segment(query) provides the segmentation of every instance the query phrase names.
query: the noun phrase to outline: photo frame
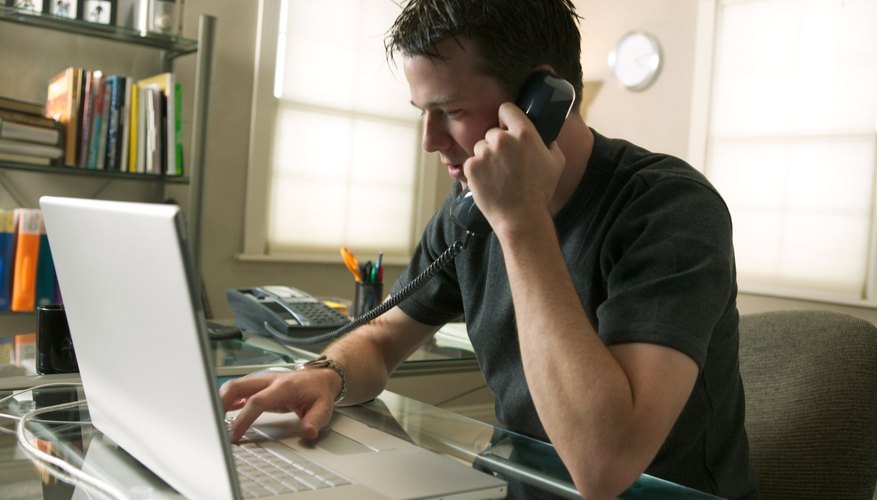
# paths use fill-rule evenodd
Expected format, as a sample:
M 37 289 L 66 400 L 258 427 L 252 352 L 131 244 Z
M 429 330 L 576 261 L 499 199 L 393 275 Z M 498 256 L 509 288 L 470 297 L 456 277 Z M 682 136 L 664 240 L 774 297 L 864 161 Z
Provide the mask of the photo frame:
M 82 14 L 79 16 L 82 20 L 94 23 L 108 25 L 115 25 L 117 12 L 117 0 L 83 0 L 82 5 Z
M 10 7 L 35 14 L 39 14 L 48 12 L 48 2 L 51 0 L 6 0 L 5 4 Z
M 45 0 L 48 4 L 48 13 L 54 16 L 63 18 L 76 19 L 79 17 L 80 7 L 81 0 Z

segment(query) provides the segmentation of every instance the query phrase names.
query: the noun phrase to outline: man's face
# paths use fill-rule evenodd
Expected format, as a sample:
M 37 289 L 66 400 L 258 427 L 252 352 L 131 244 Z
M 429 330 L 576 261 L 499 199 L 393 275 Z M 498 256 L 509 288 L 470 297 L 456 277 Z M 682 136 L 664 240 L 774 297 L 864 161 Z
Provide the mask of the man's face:
M 422 56 L 412 56 L 404 58 L 404 71 L 409 84 L 412 104 L 423 112 L 423 129 L 422 146 L 425 151 L 438 153 L 452 178 L 459 180 L 466 186 L 462 165 L 473 153 L 474 145 L 485 136 L 486 131 L 498 125 L 498 108 L 502 103 L 514 99 L 499 84 L 496 79 L 478 73 L 475 68 L 475 47 L 467 40 L 462 38 L 458 40 L 448 39 L 437 44 L 437 48 L 446 59 L 432 59 Z

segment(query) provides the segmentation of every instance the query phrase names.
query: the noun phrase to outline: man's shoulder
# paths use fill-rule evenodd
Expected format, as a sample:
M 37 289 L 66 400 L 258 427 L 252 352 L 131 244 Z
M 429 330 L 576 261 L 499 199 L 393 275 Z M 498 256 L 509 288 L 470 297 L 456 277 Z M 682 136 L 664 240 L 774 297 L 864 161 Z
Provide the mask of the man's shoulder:
M 613 183 L 624 185 L 632 183 L 642 184 L 648 187 L 652 187 L 660 183 L 669 182 L 688 184 L 709 190 L 717 194 L 717 191 L 705 175 L 696 169 L 683 159 L 669 154 L 651 151 L 643 147 L 623 139 L 605 137 L 595 131 L 595 142 L 594 151 L 588 168 L 602 171 L 610 176 Z

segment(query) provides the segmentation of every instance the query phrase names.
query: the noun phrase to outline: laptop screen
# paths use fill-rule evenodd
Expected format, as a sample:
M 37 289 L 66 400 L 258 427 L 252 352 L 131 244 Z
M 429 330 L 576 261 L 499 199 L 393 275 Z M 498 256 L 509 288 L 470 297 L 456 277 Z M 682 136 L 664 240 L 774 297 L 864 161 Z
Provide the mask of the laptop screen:
M 230 451 L 225 434 L 212 365 L 208 357 L 205 321 L 186 243 L 186 233 L 179 208 L 171 205 L 45 197 L 40 200 L 89 409 L 94 425 L 147 467 L 154 471 L 187 497 L 232 498 L 235 490 L 229 467 Z

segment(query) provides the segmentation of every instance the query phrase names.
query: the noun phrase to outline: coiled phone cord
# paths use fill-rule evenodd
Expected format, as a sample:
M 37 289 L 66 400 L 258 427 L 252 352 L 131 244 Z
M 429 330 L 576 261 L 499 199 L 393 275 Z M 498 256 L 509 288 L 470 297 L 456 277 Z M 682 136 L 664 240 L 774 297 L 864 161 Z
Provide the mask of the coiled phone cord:
M 408 284 L 399 291 L 371 310 L 359 316 L 343 326 L 331 332 L 306 338 L 293 338 L 270 327 L 269 330 L 273 336 L 286 343 L 305 345 L 317 344 L 331 341 L 349 333 L 375 319 L 391 309 L 420 289 L 459 254 L 467 247 L 473 233 L 467 231 L 466 236 L 462 243 L 458 240 L 453 243 L 434 261 Z

